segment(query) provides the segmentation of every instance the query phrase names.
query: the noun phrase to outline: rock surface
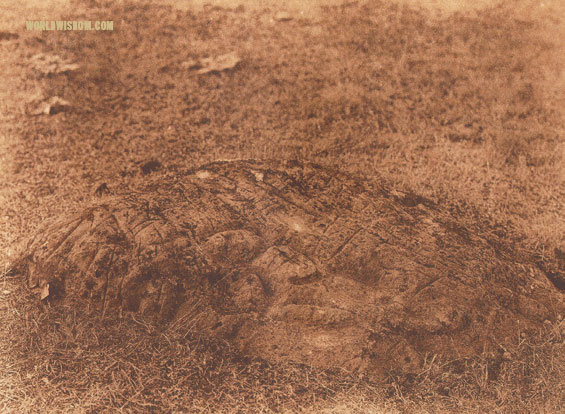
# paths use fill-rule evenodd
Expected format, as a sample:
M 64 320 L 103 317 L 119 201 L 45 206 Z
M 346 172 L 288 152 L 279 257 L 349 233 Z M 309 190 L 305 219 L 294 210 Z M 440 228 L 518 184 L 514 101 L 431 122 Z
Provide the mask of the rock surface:
M 300 162 L 231 161 L 213 163 L 181 174 L 150 174 L 141 189 L 104 197 L 74 216 L 55 219 L 25 245 L 15 268 L 26 275 L 30 288 L 37 288 L 45 300 L 111 318 L 132 311 L 164 324 L 183 324 L 207 335 L 222 337 L 243 352 L 273 361 L 288 360 L 325 368 L 337 367 L 374 373 L 390 371 L 419 372 L 425 357 L 436 353 L 447 360 L 503 351 L 503 343 L 514 341 L 518 332 L 534 331 L 546 321 L 559 319 L 565 310 L 562 294 L 547 278 L 527 253 L 518 250 L 487 226 L 462 214 L 451 213 L 420 197 L 391 191 L 375 182 Z

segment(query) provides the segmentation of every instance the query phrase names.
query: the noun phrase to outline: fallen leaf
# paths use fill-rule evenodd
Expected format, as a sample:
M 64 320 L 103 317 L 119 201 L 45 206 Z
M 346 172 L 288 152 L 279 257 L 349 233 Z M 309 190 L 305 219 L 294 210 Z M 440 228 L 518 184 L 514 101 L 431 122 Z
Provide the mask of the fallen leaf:
M 42 103 L 37 107 L 35 111 L 32 112 L 33 115 L 53 115 L 64 111 L 68 107 L 70 107 L 70 103 L 62 98 L 56 96 L 52 96 L 48 101 Z
M 80 65 L 66 61 L 57 55 L 51 55 L 39 53 L 30 58 L 29 64 L 35 71 L 41 74 L 46 75 L 64 73 L 70 72 L 78 69 Z
M 32 289 L 37 287 L 39 283 L 37 278 L 33 277 L 35 278 L 30 278 L 28 281 L 28 286 L 31 290 Z
M 287 21 L 292 20 L 292 16 L 287 12 L 283 11 L 280 11 L 275 14 L 274 19 L 277 21 Z
M 235 52 L 230 53 L 208 58 L 204 58 L 200 60 L 201 68 L 197 73 L 200 74 L 204 74 L 212 72 L 218 72 L 234 68 L 240 63 L 240 59 Z
M 188 70 L 198 69 L 202 67 L 202 66 L 199 61 L 190 59 L 192 60 L 188 60 L 181 63 L 181 67 L 184 69 L 190 69 Z
M 46 299 L 49 295 L 49 283 L 46 283 L 41 289 L 40 296 L 40 300 L 42 300 Z

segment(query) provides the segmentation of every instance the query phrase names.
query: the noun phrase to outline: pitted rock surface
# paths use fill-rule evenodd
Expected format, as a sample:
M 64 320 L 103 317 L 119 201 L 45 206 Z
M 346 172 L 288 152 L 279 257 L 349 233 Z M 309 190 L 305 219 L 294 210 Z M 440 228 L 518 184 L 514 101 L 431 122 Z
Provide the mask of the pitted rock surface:
M 297 162 L 221 161 L 178 174 L 150 175 L 140 189 L 101 199 L 73 217 L 61 217 L 48 225 L 26 244 L 15 267 L 27 275 L 29 287 L 48 289 L 47 300 L 108 318 L 134 311 L 163 324 L 186 324 L 205 335 L 218 336 L 231 342 L 242 352 L 275 361 L 286 360 L 327 368 L 340 367 L 378 373 L 391 369 L 418 373 L 426 356 L 436 354 L 449 359 L 496 351 L 519 332 L 538 329 L 545 320 L 555 321 L 565 311 L 562 296 L 530 257 L 499 237 L 481 223 L 446 211 L 419 196 L 390 191 L 376 182 Z

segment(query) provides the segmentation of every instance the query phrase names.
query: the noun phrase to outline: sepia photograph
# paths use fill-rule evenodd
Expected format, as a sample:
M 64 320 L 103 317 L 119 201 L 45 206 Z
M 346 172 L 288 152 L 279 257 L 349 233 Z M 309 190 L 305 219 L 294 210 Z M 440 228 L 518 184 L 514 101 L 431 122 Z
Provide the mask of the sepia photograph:
M 0 414 L 186 414 L 557 414 L 565 412 L 565 0 L 0 0 Z

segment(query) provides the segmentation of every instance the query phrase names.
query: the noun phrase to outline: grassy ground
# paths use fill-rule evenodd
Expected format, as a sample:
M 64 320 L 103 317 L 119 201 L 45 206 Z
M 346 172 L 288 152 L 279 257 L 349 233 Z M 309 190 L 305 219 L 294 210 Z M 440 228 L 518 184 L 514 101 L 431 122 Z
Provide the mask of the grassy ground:
M 17 412 L 231 412 L 246 411 L 369 412 L 556 412 L 564 394 L 562 325 L 549 327 L 534 341 L 517 339 L 514 360 L 494 378 L 483 361 L 469 361 L 448 375 L 432 363 L 430 369 L 411 381 L 393 376 L 381 385 L 367 379 L 291 366 L 269 367 L 257 361 L 218 358 L 220 344 L 202 344 L 189 332 L 160 332 L 140 321 L 125 321 L 123 326 L 108 326 L 98 333 L 79 315 L 38 308 L 22 287 L 5 272 L 19 242 L 50 216 L 69 211 L 91 198 L 98 182 L 107 182 L 111 188 L 134 185 L 141 178 L 139 166 L 155 158 L 171 171 L 221 158 L 302 158 L 381 178 L 400 189 L 411 189 L 448 207 L 475 211 L 514 230 L 520 243 L 537 251 L 541 259 L 555 267 L 565 248 L 565 150 L 564 119 L 563 24 L 525 0 L 475 12 L 436 15 L 390 2 L 353 3 L 342 7 L 329 7 L 303 17 L 297 11 L 289 22 L 274 21 L 274 7 L 174 9 L 151 5 L 95 1 L 74 3 L 68 18 L 113 19 L 117 30 L 108 33 L 20 32 L 19 40 L 0 43 L 4 81 L 0 89 L 1 114 L 0 263 L 0 339 L 0 412 Z M 199 76 L 181 67 L 183 61 L 235 51 L 243 60 L 232 72 Z M 29 68 L 28 59 L 37 52 L 58 54 L 82 65 L 80 71 L 43 78 Z M 70 112 L 36 118 L 26 114 L 39 96 L 60 96 L 73 103 Z M 111 346 L 116 335 L 129 336 L 128 348 Z M 37 16 L 45 19 L 54 9 L 42 9 Z

